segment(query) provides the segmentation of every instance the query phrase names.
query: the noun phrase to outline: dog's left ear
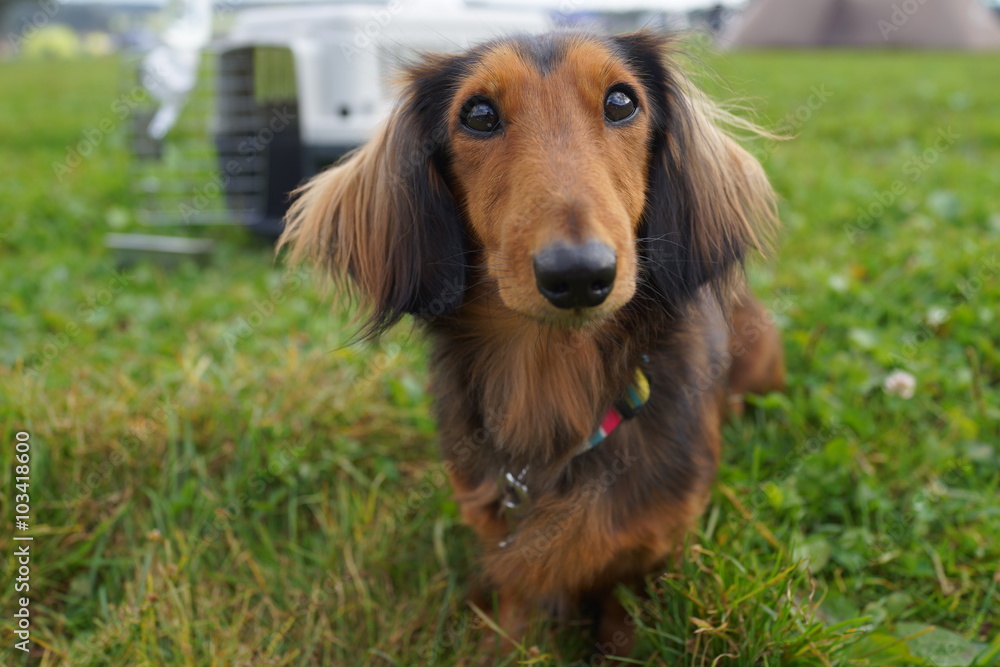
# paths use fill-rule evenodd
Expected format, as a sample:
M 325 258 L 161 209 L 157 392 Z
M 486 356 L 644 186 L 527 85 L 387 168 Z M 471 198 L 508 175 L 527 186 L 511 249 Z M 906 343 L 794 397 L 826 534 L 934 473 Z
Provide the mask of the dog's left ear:
M 613 38 L 618 50 L 633 71 L 638 72 L 649 101 L 652 123 L 650 175 L 641 237 L 645 277 L 655 298 L 676 310 L 707 282 L 721 288 L 729 277 L 737 274 L 750 250 L 763 251 L 777 220 L 774 193 L 760 164 L 717 124 L 724 121 L 755 132 L 755 127 L 720 110 L 683 75 L 671 58 L 674 39 L 645 31 Z
M 329 270 L 337 284 L 349 283 L 369 313 L 362 332 L 363 337 L 375 337 L 407 314 L 430 318 L 451 313 L 460 303 L 465 290 L 466 235 L 459 210 L 446 182 L 448 131 L 447 109 L 459 68 L 456 57 L 429 55 L 406 72 L 406 86 L 398 103 L 376 136 L 337 165 L 320 174 L 294 193 L 295 199 L 286 218 L 286 227 L 278 246 L 291 245 L 292 260 L 309 259 Z

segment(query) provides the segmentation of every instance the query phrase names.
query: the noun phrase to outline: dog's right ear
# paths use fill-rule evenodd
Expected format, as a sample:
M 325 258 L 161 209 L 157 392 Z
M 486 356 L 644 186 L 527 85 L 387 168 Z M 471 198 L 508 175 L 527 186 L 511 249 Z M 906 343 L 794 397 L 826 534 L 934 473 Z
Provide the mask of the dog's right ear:
M 291 261 L 311 260 L 328 270 L 337 283 L 347 275 L 370 313 L 362 332 L 363 337 L 376 337 L 408 313 L 427 318 L 447 314 L 460 304 L 465 288 L 466 238 L 459 209 L 446 184 L 448 127 L 446 109 L 457 71 L 451 57 L 430 56 L 409 71 L 404 95 L 377 135 L 339 164 L 322 173 L 296 191 L 278 247 L 291 246 Z

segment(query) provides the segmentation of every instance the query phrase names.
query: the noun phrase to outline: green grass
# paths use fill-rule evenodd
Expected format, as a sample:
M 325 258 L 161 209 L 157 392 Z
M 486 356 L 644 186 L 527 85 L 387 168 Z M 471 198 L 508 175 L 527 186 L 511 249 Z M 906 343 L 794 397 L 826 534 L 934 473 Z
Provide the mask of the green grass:
M 120 276 L 102 238 L 106 232 L 135 226 L 130 164 L 117 130 L 60 183 L 52 165 L 104 119 L 114 119 L 120 72 L 116 61 L 0 64 L 0 423 L 2 664 L 144 665 L 451 665 L 475 658 L 479 619 L 464 608 L 464 583 L 475 567 L 475 542 L 460 522 L 437 458 L 422 343 L 403 326 L 376 347 L 343 347 L 352 334 L 347 315 L 332 311 L 312 282 L 273 263 L 270 249 L 233 230 L 200 232 L 220 238 L 220 250 L 207 268 L 183 265 L 172 272 L 142 263 Z M 780 144 L 754 144 L 781 196 L 785 228 L 774 263 L 754 270 L 753 282 L 782 325 L 789 367 L 789 392 L 759 399 L 752 416 L 728 424 L 720 483 L 681 570 L 650 580 L 650 600 L 630 599 L 640 629 L 635 665 L 720 664 L 990 665 L 1000 663 L 1000 119 L 1000 61 L 995 56 L 826 52 L 711 56 L 709 87 L 719 98 L 747 97 L 767 122 L 794 137 Z M 32 434 L 32 660 L 13 650 L 12 459 L 15 432 Z M 589 664 L 593 651 L 579 631 L 538 627 L 518 658 L 533 664 Z M 883 392 L 882 381 L 895 368 L 913 373 L 918 384 L 911 400 Z M 958 137 L 921 157 L 949 127 Z

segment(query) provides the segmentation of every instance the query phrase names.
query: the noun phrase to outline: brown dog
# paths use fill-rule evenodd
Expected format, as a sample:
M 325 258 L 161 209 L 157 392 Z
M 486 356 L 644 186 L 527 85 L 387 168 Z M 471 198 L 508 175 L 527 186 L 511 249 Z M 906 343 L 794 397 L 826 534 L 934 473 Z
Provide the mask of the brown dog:
M 351 282 L 371 311 L 365 332 L 376 336 L 409 312 L 422 322 L 433 343 L 432 373 L 443 452 L 464 519 L 481 537 L 483 581 L 496 592 L 498 623 L 516 640 L 535 609 L 566 615 L 586 602 L 599 605 L 598 638 L 606 652 L 627 652 L 631 643 L 624 612 L 612 591 L 618 583 L 640 586 L 644 575 L 665 565 L 705 506 L 719 459 L 721 420 L 731 396 L 780 388 L 784 380 L 780 341 L 760 306 L 742 286 L 742 262 L 776 224 L 772 191 L 759 164 L 718 126 L 719 121 L 748 127 L 713 106 L 683 75 L 672 58 L 668 37 L 642 32 L 613 38 L 573 33 L 500 39 L 458 55 L 430 55 L 409 69 L 401 99 L 377 138 L 299 190 L 281 243 Z

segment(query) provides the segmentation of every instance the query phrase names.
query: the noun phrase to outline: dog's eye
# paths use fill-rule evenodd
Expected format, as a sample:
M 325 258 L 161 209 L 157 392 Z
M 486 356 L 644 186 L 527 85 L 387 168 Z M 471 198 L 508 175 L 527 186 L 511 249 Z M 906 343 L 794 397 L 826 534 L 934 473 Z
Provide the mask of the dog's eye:
M 618 123 L 626 120 L 635 115 L 638 105 L 633 95 L 628 90 L 621 88 L 614 88 L 608 94 L 604 103 L 604 114 L 607 121 L 613 123 Z
M 500 115 L 490 102 L 480 97 L 474 97 L 466 102 L 463 106 L 460 115 L 460 122 L 467 128 L 477 133 L 491 133 L 497 130 L 500 124 Z

